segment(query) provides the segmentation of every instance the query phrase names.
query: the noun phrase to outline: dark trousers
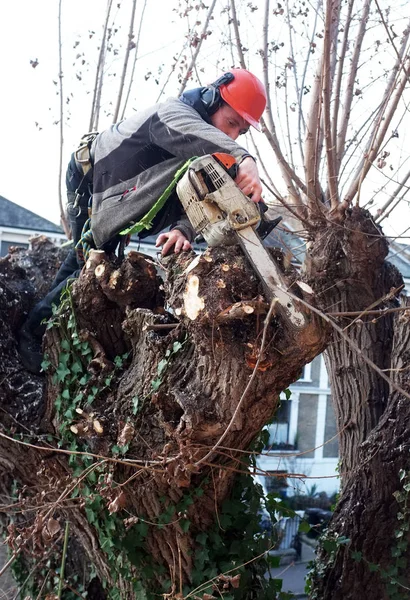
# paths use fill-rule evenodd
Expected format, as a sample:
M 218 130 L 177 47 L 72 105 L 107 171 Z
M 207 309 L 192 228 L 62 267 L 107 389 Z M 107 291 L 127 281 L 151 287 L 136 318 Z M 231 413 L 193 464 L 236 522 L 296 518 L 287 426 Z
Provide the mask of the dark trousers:
M 45 331 L 46 325 L 45 321 L 51 317 L 53 305 L 59 306 L 61 294 L 69 281 L 78 277 L 81 271 L 83 265 L 79 261 L 75 250 L 75 246 L 80 239 L 83 226 L 88 218 L 88 206 L 91 195 L 89 182 L 84 179 L 82 172 L 78 167 L 73 153 L 68 166 L 66 176 L 67 196 L 68 200 L 67 211 L 71 228 L 74 246 L 69 252 L 66 258 L 62 264 L 55 278 L 47 295 L 32 309 L 26 322 L 25 327 L 35 336 L 41 338 Z M 81 196 L 76 206 L 75 201 L 77 196 L 77 190 L 80 190 Z

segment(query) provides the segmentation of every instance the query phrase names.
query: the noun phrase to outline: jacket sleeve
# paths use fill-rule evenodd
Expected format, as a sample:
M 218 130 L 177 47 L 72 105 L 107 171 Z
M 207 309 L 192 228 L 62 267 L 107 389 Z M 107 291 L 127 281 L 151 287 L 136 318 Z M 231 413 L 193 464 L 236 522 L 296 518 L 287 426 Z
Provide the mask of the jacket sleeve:
M 158 107 L 157 116 L 151 120 L 150 134 L 151 142 L 169 152 L 176 157 L 186 160 L 194 156 L 201 156 L 218 152 L 225 152 L 231 154 L 239 163 L 244 156 L 249 156 L 249 152 L 220 130 L 204 121 L 195 109 L 176 99 L 170 99 Z

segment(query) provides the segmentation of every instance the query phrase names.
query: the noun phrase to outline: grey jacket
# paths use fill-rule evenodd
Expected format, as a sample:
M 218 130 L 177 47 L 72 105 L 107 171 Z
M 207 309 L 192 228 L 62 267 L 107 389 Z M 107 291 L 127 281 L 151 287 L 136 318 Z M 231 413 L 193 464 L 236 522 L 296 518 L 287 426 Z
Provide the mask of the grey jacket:
M 96 246 L 100 248 L 126 227 L 137 221 L 148 212 L 174 177 L 176 171 L 191 157 L 220 152 L 230 153 L 239 162 L 248 152 L 225 134 L 204 120 L 194 108 L 175 98 L 140 112 L 99 134 L 94 142 L 92 151 L 94 156 L 92 224 L 93 235 Z M 179 229 L 191 242 L 195 234 L 175 193 L 155 218 L 152 229 L 145 234 L 155 234 L 169 226 Z

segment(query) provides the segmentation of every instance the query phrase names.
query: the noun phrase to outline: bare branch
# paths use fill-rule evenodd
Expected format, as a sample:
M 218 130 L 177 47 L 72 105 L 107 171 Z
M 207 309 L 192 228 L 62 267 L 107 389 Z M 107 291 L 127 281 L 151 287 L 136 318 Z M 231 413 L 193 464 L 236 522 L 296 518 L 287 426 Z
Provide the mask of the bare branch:
M 58 25 L 59 64 L 59 84 L 60 106 L 60 120 L 59 122 L 60 142 L 58 186 L 58 194 L 60 214 L 60 221 L 63 227 L 65 233 L 68 239 L 71 239 L 71 234 L 64 209 L 62 197 L 62 163 L 63 157 L 64 135 L 64 113 L 63 90 L 63 80 L 62 57 L 62 33 L 61 29 L 62 13 L 62 0 L 59 0 Z
M 128 64 L 129 59 L 130 51 L 132 47 L 132 42 L 134 35 L 133 33 L 136 8 L 136 1 L 138 0 L 133 0 L 129 31 L 128 36 L 128 40 L 125 54 L 123 67 L 117 99 L 117 102 L 113 117 L 113 123 L 116 123 L 118 119 L 121 103 L 125 80 Z
M 365 0 L 361 17 L 359 30 L 356 37 L 356 42 L 351 62 L 350 72 L 345 90 L 344 101 L 344 107 L 340 122 L 340 130 L 337 139 L 337 172 L 339 172 L 341 163 L 344 153 L 344 148 L 346 139 L 346 135 L 350 116 L 353 97 L 353 88 L 355 79 L 357 75 L 357 69 L 361 51 L 362 44 L 366 29 L 370 8 L 371 0 Z
M 318 174 L 319 162 L 318 152 L 320 144 L 321 103 L 322 75 L 324 67 L 324 50 L 314 78 L 312 93 L 312 101 L 306 124 L 306 135 L 304 155 L 305 159 L 304 165 L 307 190 L 307 195 L 310 200 L 309 205 L 310 209 L 317 210 L 315 205 L 322 194 L 320 186 Z
M 195 66 L 198 55 L 202 45 L 203 39 L 205 39 L 208 26 L 217 0 L 213 0 L 208 12 L 198 43 L 196 47 L 190 63 L 187 69 L 185 76 L 183 80 L 179 91 L 178 96 L 184 92 L 186 85 L 190 78 L 192 70 Z
M 408 192 L 409 188 L 407 187 L 404 194 L 399 198 L 395 204 L 388 213 L 384 214 L 389 206 L 393 203 L 396 198 L 403 188 L 410 177 L 410 170 L 409 170 L 399 184 L 389 199 L 382 207 L 382 208 L 377 211 L 376 222 L 380 223 L 381 222 L 390 215 L 392 211 Z
M 332 138 L 335 144 L 338 140 L 338 117 L 341 92 L 341 86 L 343 74 L 344 62 L 346 57 L 353 7 L 355 0 L 349 0 L 347 15 L 346 15 L 343 39 L 338 65 L 338 69 L 333 101 L 332 132 Z M 340 164 L 341 160 L 337 148 L 336 150 L 336 174 L 339 175 Z M 347 122 L 342 121 L 342 126 L 347 126 Z M 343 140 L 343 148 L 345 142 Z M 346 137 L 346 130 L 344 135 Z
M 359 201 L 361 185 L 371 166 L 378 153 L 380 147 L 383 142 L 384 138 L 389 127 L 408 80 L 407 74 L 403 74 L 400 81 L 399 79 L 396 85 L 389 90 L 389 94 L 384 105 L 381 110 L 377 119 L 368 149 L 361 162 L 360 169 L 353 181 L 343 201 L 343 208 L 346 208 L 352 201 L 355 195 L 358 194 L 357 202 Z M 406 60 L 406 70 L 410 64 L 410 59 Z M 391 103 L 387 113 L 386 112 L 388 103 L 391 98 Z M 406 36 L 408 38 L 410 29 Z
M 332 87 L 332 77 L 333 71 L 331 63 L 332 47 L 335 48 L 337 41 L 337 33 L 339 21 L 339 15 L 340 5 L 338 0 L 328 0 L 326 10 L 325 33 L 323 55 L 324 53 L 323 68 L 323 111 L 324 133 L 328 174 L 328 181 L 331 209 L 335 209 L 339 204 L 337 180 L 335 139 L 333 139 L 332 132 L 330 110 L 330 106 Z M 335 56 L 335 50 L 332 55 Z
M 303 134 L 306 135 L 306 124 L 304 116 L 302 109 L 302 101 L 305 85 L 307 71 L 311 54 L 311 49 L 316 32 L 317 22 L 318 18 L 319 10 L 322 0 L 317 0 L 317 7 L 315 11 L 315 17 L 314 24 L 311 37 L 304 68 L 301 85 L 300 86 L 299 108 L 298 129 L 298 134 L 301 157 L 303 162 L 305 161 L 303 148 L 302 141 L 302 129 L 301 125 L 303 122 Z
M 101 97 L 103 80 L 105 57 L 106 47 L 108 26 L 113 0 L 108 0 L 107 3 L 106 15 L 104 24 L 103 35 L 100 47 L 100 49 L 96 72 L 93 96 L 89 126 L 88 131 L 96 131 L 98 127 L 99 114 Z
M 135 51 L 133 64 L 130 77 L 126 98 L 124 103 L 122 112 L 121 119 L 124 119 L 125 113 L 133 83 L 136 64 L 138 58 L 139 42 L 140 44 L 142 26 L 147 2 L 147 0 L 144 0 L 144 4 L 141 13 L 141 15 L 135 47 Z
M 235 0 L 231 0 L 232 22 L 234 29 L 236 41 L 236 45 L 240 62 L 241 68 L 245 69 L 247 68 L 245 62 L 241 42 L 240 38 L 238 22 L 236 10 Z

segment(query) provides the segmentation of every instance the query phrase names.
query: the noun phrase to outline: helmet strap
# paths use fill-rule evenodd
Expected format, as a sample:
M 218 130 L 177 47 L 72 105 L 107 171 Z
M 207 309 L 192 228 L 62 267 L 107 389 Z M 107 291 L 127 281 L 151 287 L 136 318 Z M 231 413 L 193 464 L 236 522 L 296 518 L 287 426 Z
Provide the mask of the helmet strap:
M 230 82 L 234 80 L 234 74 L 229 72 L 224 74 L 209 86 L 204 89 L 201 93 L 201 99 L 207 113 L 210 116 L 215 113 L 219 109 L 222 104 L 223 100 L 220 93 L 220 86 L 229 84 Z

